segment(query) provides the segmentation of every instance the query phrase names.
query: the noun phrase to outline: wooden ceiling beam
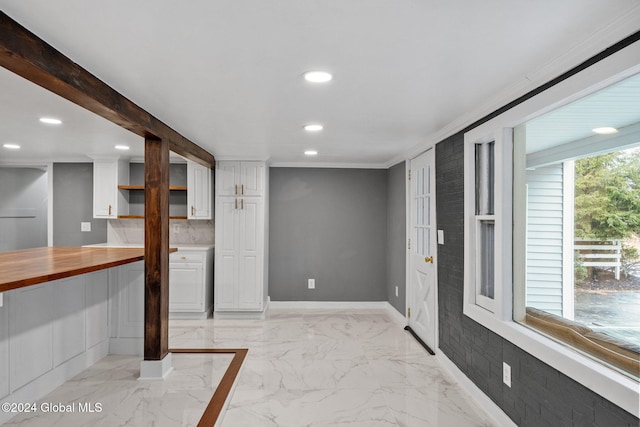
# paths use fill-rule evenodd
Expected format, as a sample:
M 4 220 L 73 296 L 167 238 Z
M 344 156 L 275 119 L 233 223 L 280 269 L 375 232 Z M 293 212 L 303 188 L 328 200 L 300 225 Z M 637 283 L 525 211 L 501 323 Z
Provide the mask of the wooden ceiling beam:
M 0 65 L 28 80 L 142 137 L 167 140 L 172 151 L 188 159 L 213 168 L 215 164 L 214 156 L 138 106 L 15 21 L 0 10 Z

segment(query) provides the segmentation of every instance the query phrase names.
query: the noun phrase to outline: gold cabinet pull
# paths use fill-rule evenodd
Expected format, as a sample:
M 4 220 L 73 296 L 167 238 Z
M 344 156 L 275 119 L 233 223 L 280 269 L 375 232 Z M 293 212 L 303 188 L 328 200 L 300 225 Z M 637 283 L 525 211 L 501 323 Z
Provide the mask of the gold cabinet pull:
M 108 206 L 108 215 L 112 215 L 112 206 L 110 203 Z
M 238 192 L 238 186 L 236 183 L 234 186 L 234 194 L 236 194 L 237 196 Z
M 195 215 L 195 211 L 194 206 L 191 206 L 191 215 L 193 216 Z
M 244 209 L 244 201 L 245 200 L 241 199 L 241 209 Z
M 241 187 L 241 194 L 244 195 L 244 184 L 242 184 Z
M 433 256 L 428 256 L 430 257 L 425 257 L 425 262 L 429 263 L 433 263 Z
M 238 199 L 235 199 L 235 209 L 238 209 Z

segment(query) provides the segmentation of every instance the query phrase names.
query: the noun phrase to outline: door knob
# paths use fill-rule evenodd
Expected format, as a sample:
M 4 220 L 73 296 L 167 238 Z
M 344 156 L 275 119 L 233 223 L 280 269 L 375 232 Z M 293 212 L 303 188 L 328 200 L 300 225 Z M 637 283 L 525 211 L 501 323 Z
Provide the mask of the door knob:
M 429 263 L 433 263 L 433 256 L 428 256 L 430 257 L 425 257 L 425 262 Z

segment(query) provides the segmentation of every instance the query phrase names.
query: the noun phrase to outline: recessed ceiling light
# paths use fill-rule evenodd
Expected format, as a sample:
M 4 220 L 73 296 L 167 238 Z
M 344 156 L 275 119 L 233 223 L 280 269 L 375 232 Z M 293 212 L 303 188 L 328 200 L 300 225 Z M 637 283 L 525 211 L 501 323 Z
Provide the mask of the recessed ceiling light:
M 304 130 L 310 132 L 315 132 L 320 131 L 323 129 L 323 125 L 319 124 L 309 124 L 304 126 Z
M 19 149 L 21 148 L 20 145 L 16 144 L 7 143 L 3 145 L 4 148 L 11 149 Z
M 42 123 L 58 125 L 62 123 L 62 121 L 58 119 L 46 117 L 43 117 L 39 119 Z
M 307 81 L 315 83 L 322 83 L 330 81 L 333 78 L 331 74 L 327 72 L 323 71 L 310 71 L 303 74 L 304 77 Z
M 120 150 L 129 150 L 130 148 L 129 146 L 123 145 L 115 145 L 114 148 Z
M 315 150 L 308 150 L 304 152 L 305 155 L 310 156 L 314 156 L 318 154 L 319 153 Z
M 593 132 L 599 134 L 611 134 L 616 133 L 619 131 L 615 128 L 611 127 L 598 127 L 600 128 L 596 128 L 592 129 Z

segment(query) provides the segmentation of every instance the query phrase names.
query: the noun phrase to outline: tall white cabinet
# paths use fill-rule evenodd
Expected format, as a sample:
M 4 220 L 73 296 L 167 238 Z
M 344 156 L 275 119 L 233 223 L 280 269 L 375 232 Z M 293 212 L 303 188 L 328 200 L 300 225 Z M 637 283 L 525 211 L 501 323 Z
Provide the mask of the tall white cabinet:
M 268 241 L 268 168 L 265 162 L 253 161 L 219 161 L 216 168 L 215 235 L 215 251 L 214 308 L 216 317 L 264 315 L 268 300 L 268 265 L 267 261 Z

